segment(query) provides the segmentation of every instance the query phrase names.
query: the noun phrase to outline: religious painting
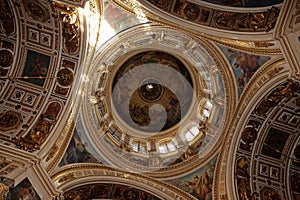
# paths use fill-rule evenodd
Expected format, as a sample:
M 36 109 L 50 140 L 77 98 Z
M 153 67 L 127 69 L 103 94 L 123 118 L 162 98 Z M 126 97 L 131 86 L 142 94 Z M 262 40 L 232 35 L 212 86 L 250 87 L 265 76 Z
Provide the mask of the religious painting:
M 83 126 L 83 122 L 82 122 L 80 117 L 79 116 L 76 123 L 76 127 L 74 129 L 72 138 L 66 151 L 59 165 L 59 166 L 63 166 L 68 164 L 77 163 L 94 163 L 110 165 L 98 154 L 97 150 L 94 149 L 92 144 L 91 144 L 90 140 L 86 134 L 85 129 Z
M 11 188 L 8 193 L 7 195 L 7 199 L 13 199 L 11 200 L 18 199 L 25 199 L 36 200 L 40 200 L 40 198 L 39 196 L 30 182 L 28 178 L 25 178 L 23 181 L 18 184 L 15 188 Z
M 58 83 L 62 86 L 69 86 L 73 83 L 74 79 L 74 75 L 72 71 L 66 68 L 64 68 L 60 70 L 57 74 L 57 79 L 56 79 Z
M 153 51 L 148 51 L 133 56 L 124 63 L 114 78 L 112 90 L 113 96 L 113 103 L 116 109 L 115 114 L 120 116 L 126 124 L 130 125 L 132 128 L 146 132 L 154 132 L 166 130 L 172 127 L 180 121 L 186 114 L 191 104 L 194 93 L 192 80 L 189 72 L 181 61 L 177 58 L 165 52 Z
M 289 136 L 289 133 L 273 128 L 270 128 L 270 129 L 265 139 L 263 147 L 261 153 L 264 155 L 269 156 L 273 158 L 280 159 L 285 145 L 287 140 Z
M 262 7 L 274 5 L 278 4 L 283 2 L 283 0 L 259 0 L 261 1 L 253 0 L 203 0 L 207 2 L 208 2 L 225 6 L 240 7 Z
M 25 77 L 27 76 L 28 78 L 22 80 L 39 86 L 43 86 L 45 81 L 45 77 L 46 77 L 48 72 L 50 61 L 50 56 L 43 54 L 30 50 L 28 50 L 26 60 L 25 65 L 22 76 Z
M 74 130 L 73 136 L 65 153 L 59 165 L 60 166 L 61 166 L 74 163 L 101 163 L 91 154 L 87 148 L 89 145 L 87 142 L 83 142 L 81 139 L 77 129 L 76 127 Z
M 69 90 L 69 88 L 63 88 L 57 85 L 57 87 L 56 85 L 54 92 L 55 90 L 55 93 L 63 95 L 67 95 Z
M 54 102 L 56 101 L 52 102 L 48 105 L 46 112 L 44 114 L 45 117 L 51 120 L 56 120 L 62 108 L 61 104 L 58 102 Z
M 212 194 L 213 181 L 215 164 L 216 164 L 217 156 L 214 158 L 206 165 L 198 170 L 190 174 L 183 177 L 171 180 L 166 181 L 166 182 L 175 186 L 189 193 L 199 199 L 204 200 L 211 200 L 213 199 Z
M 139 21 L 135 15 L 133 15 L 129 14 L 124 11 L 113 5 L 108 1 L 106 2 L 104 2 L 105 8 L 104 16 L 105 20 L 110 26 L 116 33 L 126 29 L 139 23 Z
M 248 53 L 235 50 L 229 48 L 221 45 L 218 45 L 221 50 L 225 55 L 231 66 L 234 73 L 234 74 L 238 88 L 238 95 L 240 96 L 247 84 L 251 78 L 260 67 L 267 62 L 271 58 L 268 56 L 263 56 L 251 54 Z
M 298 173 L 292 173 L 294 174 L 290 175 L 289 181 L 290 179 L 290 187 L 292 191 L 293 196 L 295 200 L 299 199 L 300 195 L 300 174 Z
M 75 188 L 70 191 L 65 192 L 64 197 L 64 199 L 68 200 L 79 199 L 106 199 L 110 198 L 112 190 L 113 184 L 100 183 L 96 183 L 98 184 L 86 185 Z
M 159 198 L 141 190 L 127 186 L 123 185 L 116 184 L 98 183 L 96 184 L 91 184 L 78 187 L 64 193 L 64 199 L 68 200 L 79 199 L 104 199 L 125 200 L 158 200 Z

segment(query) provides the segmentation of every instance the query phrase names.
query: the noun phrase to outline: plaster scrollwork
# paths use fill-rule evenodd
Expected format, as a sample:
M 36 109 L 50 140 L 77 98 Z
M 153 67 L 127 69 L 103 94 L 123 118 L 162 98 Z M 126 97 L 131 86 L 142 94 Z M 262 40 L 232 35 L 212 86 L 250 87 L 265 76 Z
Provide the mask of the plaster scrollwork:
M 262 100 L 262 101 L 255 110 L 256 114 L 260 115 L 261 116 L 266 116 L 269 110 L 278 105 L 282 99 L 286 98 L 290 98 L 294 96 L 296 92 L 298 92 L 300 88 L 300 86 L 299 82 L 294 82 L 293 80 L 289 80 L 284 86 L 282 85 L 278 86 L 274 92 L 273 92 Z
M 34 151 L 39 150 L 41 146 L 49 135 L 50 128 L 52 125 L 52 123 L 46 119 L 42 117 L 39 120 L 26 136 L 19 138 L 15 141 L 18 147 L 24 150 L 29 151 Z
M 64 38 L 64 49 L 67 53 L 72 55 L 77 54 L 80 48 L 80 31 L 79 26 L 80 24 L 78 14 L 78 9 L 75 7 L 70 6 L 60 3 L 56 2 L 52 2 L 52 9 L 58 12 L 59 12 L 60 18 L 62 25 L 62 34 Z
M 0 183 L 0 199 L 6 199 L 7 197 L 7 196 L 9 189 L 7 186 L 2 183 Z
M 273 8 L 266 10 L 268 11 L 257 13 L 232 13 L 220 11 L 216 14 L 214 21 L 216 27 L 218 28 L 239 31 L 260 31 L 262 30 L 267 32 L 274 28 L 279 13 L 279 9 L 275 7 L 271 7 Z
M 30 0 L 26 0 L 25 2 L 24 0 L 24 6 L 27 13 L 32 19 L 37 20 L 44 23 L 51 19 L 50 18 L 50 17 L 48 8 L 46 6 L 39 2 L 39 3 L 35 1 Z
M 11 188 L 12 188 L 15 182 L 15 180 L 13 179 L 8 178 L 0 176 L 0 199 L 2 200 L 3 198 L 3 200 L 7 199 L 10 187 Z
M 84 7 L 84 6 L 88 0 L 62 0 L 59 2 L 62 2 L 66 4 L 72 5 L 73 6 L 77 6 Z
M 22 115 L 21 114 L 11 110 L 7 110 L 5 111 L 1 111 L 0 114 L 0 130 L 3 131 L 8 131 L 12 129 L 15 129 L 19 127 L 23 121 L 22 119 Z

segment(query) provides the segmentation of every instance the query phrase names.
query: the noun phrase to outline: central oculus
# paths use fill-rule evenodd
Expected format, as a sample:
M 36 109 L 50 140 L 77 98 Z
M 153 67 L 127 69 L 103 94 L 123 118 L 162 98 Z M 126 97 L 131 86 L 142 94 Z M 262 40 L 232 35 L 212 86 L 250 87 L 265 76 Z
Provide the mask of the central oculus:
M 178 124 L 187 113 L 191 105 L 194 95 L 192 79 L 189 72 L 181 61 L 177 58 L 167 53 L 158 51 L 149 51 L 136 54 L 127 60 L 118 70 L 114 77 L 112 87 L 112 103 L 114 108 L 113 113 L 114 117 L 131 128 L 143 132 L 154 133 L 166 130 Z
M 139 88 L 139 93 L 140 95 L 144 100 L 149 102 L 158 101 L 161 96 L 162 96 L 163 92 L 163 87 L 161 83 L 157 80 L 153 78 L 148 78 L 150 79 L 146 79 Z

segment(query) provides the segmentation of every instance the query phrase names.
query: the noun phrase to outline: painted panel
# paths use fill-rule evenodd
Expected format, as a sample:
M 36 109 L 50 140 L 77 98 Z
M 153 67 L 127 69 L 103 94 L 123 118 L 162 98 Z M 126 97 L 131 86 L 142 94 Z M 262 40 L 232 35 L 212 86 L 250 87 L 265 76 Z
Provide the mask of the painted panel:
M 25 65 L 22 76 L 25 77 L 25 76 L 30 77 L 36 77 L 34 78 L 22 79 L 25 81 L 39 86 L 43 86 L 45 81 L 45 78 L 38 78 L 41 77 L 46 77 L 48 72 L 50 61 L 50 56 L 43 54 L 30 50 L 28 50 Z
M 139 21 L 136 17 L 136 16 L 129 14 L 115 6 L 108 1 L 107 1 L 103 4 L 105 4 L 105 10 L 104 14 L 106 22 L 108 23 L 115 32 L 119 32 L 126 29 L 139 23 Z
M 175 186 L 191 194 L 197 198 L 203 200 L 212 200 L 212 190 L 214 171 L 215 166 L 217 158 L 217 156 L 216 156 L 206 165 L 198 170 L 186 176 L 172 180 L 170 180 L 166 181 L 166 182 Z
M 227 47 L 221 46 L 223 45 L 218 45 L 221 50 L 224 54 L 232 68 L 236 81 L 239 96 L 240 96 L 247 84 L 251 78 L 260 67 L 267 62 L 271 58 L 268 56 L 263 56 L 251 54 L 231 49 Z
M 7 199 L 21 199 L 40 200 L 40 198 L 37 193 L 28 179 L 28 177 L 21 182 L 14 188 L 10 189 L 8 195 L 7 194 Z
M 74 130 L 73 136 L 71 140 L 64 156 L 59 165 L 60 166 L 61 166 L 73 163 L 81 163 L 85 162 L 90 163 L 101 163 L 87 150 L 86 146 L 89 146 L 87 142 L 83 142 L 81 139 L 77 129 L 76 127 Z
M 262 154 L 278 159 L 280 159 L 285 145 L 287 140 L 289 136 L 289 133 L 284 132 L 280 130 L 273 128 L 271 128 L 268 133 L 265 139 L 264 144 L 262 150 Z

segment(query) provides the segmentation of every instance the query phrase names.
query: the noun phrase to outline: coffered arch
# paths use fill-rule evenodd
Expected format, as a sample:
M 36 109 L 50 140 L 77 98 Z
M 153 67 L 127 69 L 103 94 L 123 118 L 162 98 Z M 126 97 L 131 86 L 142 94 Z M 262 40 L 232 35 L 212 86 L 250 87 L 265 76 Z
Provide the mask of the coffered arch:
M 261 198 L 265 195 L 272 193 L 272 198 L 285 199 L 293 199 L 290 194 L 286 192 L 287 183 L 290 179 L 289 168 L 294 169 L 295 158 L 293 154 L 294 148 L 296 148 L 299 135 L 298 132 L 299 128 L 296 119 L 298 114 L 292 112 L 297 111 L 296 99 L 298 99 L 299 85 L 297 78 L 293 77 L 288 78 L 290 71 L 285 63 L 279 61 L 273 64 L 273 70 L 277 68 L 281 68 L 280 73 L 273 74 L 266 79 L 263 87 L 256 87 L 260 83 L 249 84 L 248 92 L 255 94 L 250 101 L 242 97 L 236 114 L 237 118 L 232 120 L 232 127 L 226 138 L 232 141 L 231 145 L 224 146 L 218 165 L 220 175 L 218 179 L 219 184 L 218 195 L 226 199 L 237 198 Z M 284 124 L 283 119 L 295 122 L 295 127 L 287 127 L 292 125 Z M 273 148 L 276 137 L 280 137 L 277 141 L 283 142 L 275 149 Z M 248 110 L 247 115 L 240 115 L 241 110 Z M 284 111 L 286 106 L 290 109 L 288 114 Z M 270 75 L 270 71 L 267 70 L 263 76 Z M 223 170 L 226 164 L 228 170 Z M 283 185 L 277 185 L 276 182 L 282 183 Z M 283 192 L 275 193 L 274 190 Z M 287 119 L 285 115 L 291 116 Z M 275 159 L 283 159 L 277 161 Z M 270 143 L 272 137 L 273 141 Z M 242 154 L 237 152 L 243 152 Z M 283 167 L 283 169 L 278 168 Z

